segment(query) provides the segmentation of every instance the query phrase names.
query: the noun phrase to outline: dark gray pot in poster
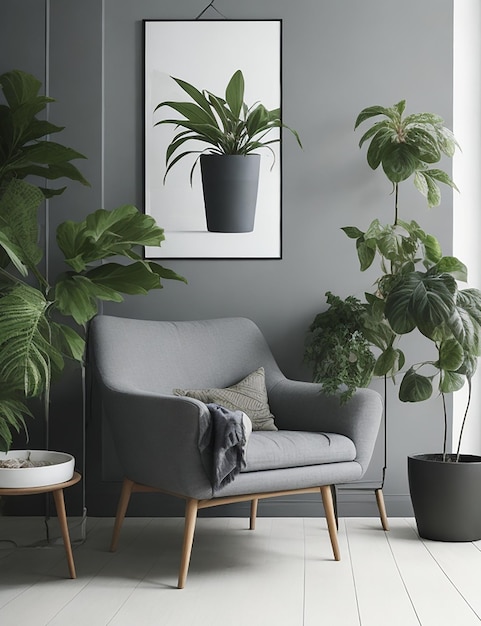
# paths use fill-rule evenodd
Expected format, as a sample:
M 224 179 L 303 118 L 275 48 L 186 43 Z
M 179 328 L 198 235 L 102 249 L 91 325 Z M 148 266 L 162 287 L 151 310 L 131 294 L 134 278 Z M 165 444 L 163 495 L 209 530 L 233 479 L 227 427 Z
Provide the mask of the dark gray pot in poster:
M 448 455 L 449 462 L 442 462 L 442 454 L 422 454 L 408 457 L 408 472 L 410 492 L 419 535 L 424 538 L 441 541 L 459 542 L 466 541 L 475 541 L 481 539 L 481 457 L 473 455 L 461 455 L 458 463 L 454 462 L 455 454 Z
M 204 154 L 200 158 L 207 226 L 208 231 L 230 233 L 253 232 L 257 199 L 260 161 L 260 155 L 256 154 L 248 155 L 224 155 Z

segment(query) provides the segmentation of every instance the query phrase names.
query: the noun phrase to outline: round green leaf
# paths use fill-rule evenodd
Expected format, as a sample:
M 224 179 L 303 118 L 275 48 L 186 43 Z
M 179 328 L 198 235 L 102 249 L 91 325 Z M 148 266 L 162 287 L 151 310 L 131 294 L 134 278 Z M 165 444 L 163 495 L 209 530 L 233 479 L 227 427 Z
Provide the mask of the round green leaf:
M 451 338 L 441 342 L 439 349 L 439 368 L 444 370 L 455 371 L 461 366 L 464 360 L 464 352 L 462 347 L 456 339 Z
M 463 387 L 465 382 L 465 378 L 462 374 L 450 371 L 441 371 L 441 378 L 439 388 L 442 393 L 452 393 L 459 390 Z
M 400 386 L 399 395 L 399 399 L 403 402 L 417 402 L 426 400 L 431 397 L 433 388 L 430 378 L 418 374 L 411 368 L 404 376 Z
M 398 183 L 409 178 L 419 166 L 419 159 L 414 147 L 410 146 L 404 142 L 397 144 L 391 144 L 388 149 L 383 152 L 382 159 L 382 166 L 385 173 L 389 180 L 394 183 Z

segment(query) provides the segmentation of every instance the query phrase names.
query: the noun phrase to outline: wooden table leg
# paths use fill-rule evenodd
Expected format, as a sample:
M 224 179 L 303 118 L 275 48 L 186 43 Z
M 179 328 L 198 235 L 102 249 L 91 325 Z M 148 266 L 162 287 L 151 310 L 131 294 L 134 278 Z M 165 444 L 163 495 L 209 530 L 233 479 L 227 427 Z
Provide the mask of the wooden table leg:
M 53 491 L 53 494 L 62 536 L 66 553 L 70 576 L 72 579 L 76 579 L 76 573 L 68 527 L 64 500 L 63 489 Z

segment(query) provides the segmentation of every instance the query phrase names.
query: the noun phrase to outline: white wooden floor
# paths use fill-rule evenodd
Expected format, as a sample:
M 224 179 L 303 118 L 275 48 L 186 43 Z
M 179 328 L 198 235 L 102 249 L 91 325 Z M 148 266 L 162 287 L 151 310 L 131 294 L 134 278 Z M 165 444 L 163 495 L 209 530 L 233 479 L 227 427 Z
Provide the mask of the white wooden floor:
M 339 538 L 342 555 L 342 562 L 333 562 L 324 518 L 258 518 L 256 531 L 247 530 L 247 520 L 236 518 L 200 518 L 198 522 L 190 570 L 185 590 L 175 589 L 183 528 L 182 519 L 126 518 L 117 554 L 108 551 L 113 519 L 88 519 L 86 541 L 73 547 L 78 579 L 69 579 L 62 545 L 44 546 L 39 518 L 0 518 L 0 539 L 13 539 L 18 545 L 0 541 L 0 626 L 15 626 L 19 624 L 67 626 L 321 626 L 468 626 L 481 624 L 481 542 L 455 544 L 419 540 L 412 519 L 390 518 L 391 530 L 385 534 L 376 518 L 344 518 L 340 520 Z

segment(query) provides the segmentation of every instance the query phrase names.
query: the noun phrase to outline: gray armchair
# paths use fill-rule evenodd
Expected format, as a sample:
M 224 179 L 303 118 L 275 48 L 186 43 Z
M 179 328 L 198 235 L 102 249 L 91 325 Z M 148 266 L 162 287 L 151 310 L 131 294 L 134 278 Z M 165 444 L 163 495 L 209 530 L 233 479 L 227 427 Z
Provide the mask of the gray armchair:
M 320 385 L 287 379 L 279 369 L 259 328 L 249 319 L 233 318 L 186 322 L 145 321 L 98 315 L 91 323 L 89 334 L 89 360 L 94 381 L 100 390 L 104 410 L 110 425 L 124 478 L 110 549 L 115 550 L 131 493 L 137 491 L 157 491 L 170 493 L 186 500 L 185 526 L 178 587 L 183 588 L 186 581 L 198 509 L 242 501 L 251 501 L 250 528 L 254 530 L 258 499 L 307 492 L 321 492 L 334 559 L 340 559 L 331 486 L 359 480 L 366 471 L 372 454 L 382 415 L 382 403 L 379 394 L 371 390 L 359 390 L 349 403 L 341 406 L 337 398 L 323 395 Z M 208 407 L 193 390 L 224 390 L 249 377 L 254 372 L 261 372 L 265 379 L 268 407 L 275 420 L 256 422 L 243 451 L 243 466 L 228 482 L 219 486 L 212 482 L 199 441 L 212 416 Z M 252 407 L 257 410 L 255 397 Z

